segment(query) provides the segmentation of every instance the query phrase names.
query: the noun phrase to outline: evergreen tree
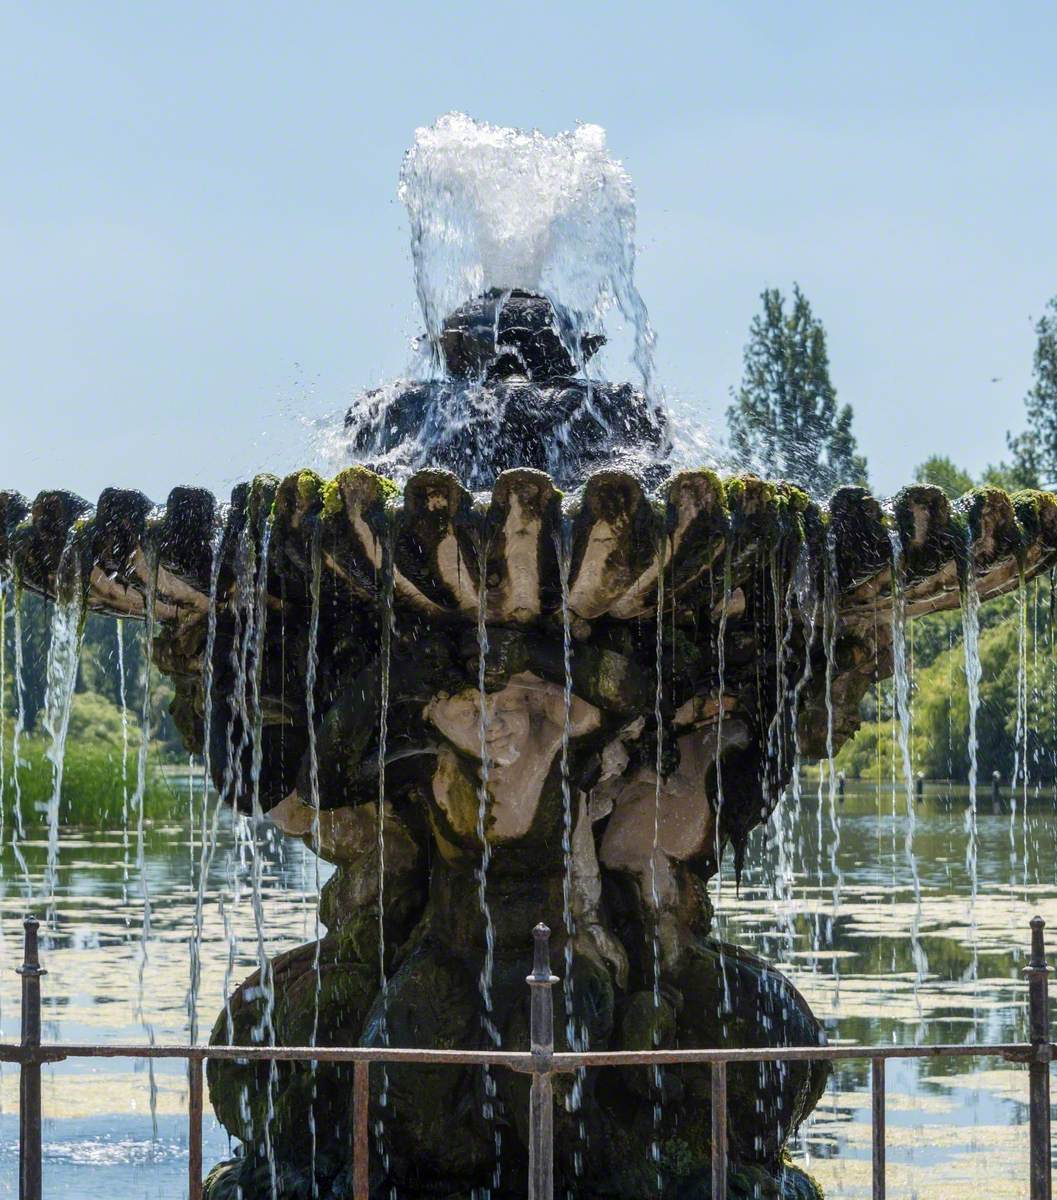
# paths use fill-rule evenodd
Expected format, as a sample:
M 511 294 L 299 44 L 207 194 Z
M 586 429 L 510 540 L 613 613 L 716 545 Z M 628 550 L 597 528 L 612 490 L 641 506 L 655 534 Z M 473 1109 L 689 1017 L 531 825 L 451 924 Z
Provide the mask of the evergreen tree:
M 762 311 L 754 317 L 744 355 L 744 376 L 727 414 L 732 448 L 739 467 L 795 482 L 817 496 L 824 496 L 843 483 L 866 483 L 866 459 L 859 455 L 851 427 L 853 415 L 850 405 L 838 406 L 836 392 L 830 379 L 825 330 L 798 285 L 794 285 L 792 308 L 787 314 L 784 296 L 775 288 L 762 292 Z
M 1051 298 L 1035 327 L 1037 339 L 1033 364 L 1033 384 L 1026 397 L 1027 430 L 1016 437 L 1007 434 L 1007 440 L 1013 455 L 1013 466 L 1019 482 L 1026 486 L 1053 486 L 1057 481 L 1057 296 Z

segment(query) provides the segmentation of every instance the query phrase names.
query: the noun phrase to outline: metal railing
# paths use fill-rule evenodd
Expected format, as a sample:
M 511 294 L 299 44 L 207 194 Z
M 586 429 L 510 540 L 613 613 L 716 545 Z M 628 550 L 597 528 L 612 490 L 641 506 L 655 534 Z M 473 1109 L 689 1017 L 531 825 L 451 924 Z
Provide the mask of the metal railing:
M 890 1046 L 885 1047 L 813 1046 L 738 1049 L 571 1052 L 554 1052 L 552 988 L 559 981 L 550 968 L 549 931 L 542 923 L 535 928 L 533 970 L 527 978 L 531 997 L 530 1050 L 526 1052 L 374 1048 L 41 1044 L 41 977 L 46 973 L 39 961 L 37 920 L 25 920 L 24 961 L 18 971 L 22 979 L 21 1043 L 0 1043 L 0 1060 L 20 1064 L 19 1151 L 19 1200 L 42 1200 L 42 1142 L 41 1065 L 70 1058 L 178 1058 L 187 1060 L 189 1077 L 188 1200 L 202 1200 L 203 1069 L 206 1060 L 333 1062 L 353 1064 L 352 1115 L 352 1157 L 355 1200 L 369 1200 L 369 1068 L 372 1063 L 494 1066 L 531 1074 L 528 1200 L 553 1200 L 553 1075 L 589 1067 L 681 1065 L 708 1065 L 711 1069 L 711 1200 L 727 1200 L 728 1149 L 727 1068 L 757 1062 L 869 1060 L 871 1064 L 873 1200 L 885 1199 L 885 1065 L 888 1059 L 995 1056 L 1029 1065 L 1029 1200 L 1051 1200 L 1050 1097 L 1049 1066 L 1055 1050 L 1049 1035 L 1048 971 L 1043 938 L 1044 921 L 1038 916 L 1031 921 L 1031 957 L 1024 972 L 1029 989 L 1029 1043 Z

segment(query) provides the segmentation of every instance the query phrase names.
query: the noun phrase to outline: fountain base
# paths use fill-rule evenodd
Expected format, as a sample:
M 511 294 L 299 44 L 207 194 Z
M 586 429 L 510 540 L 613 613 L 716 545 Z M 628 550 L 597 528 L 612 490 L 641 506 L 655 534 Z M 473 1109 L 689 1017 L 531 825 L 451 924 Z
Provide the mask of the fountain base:
M 276 1044 L 308 1044 L 315 1027 L 317 1044 L 484 1049 L 493 1043 L 480 1015 L 480 955 L 441 938 L 429 926 L 402 949 L 384 994 L 377 987 L 377 964 L 349 957 L 341 936 L 330 935 L 277 958 L 270 967 L 271 985 L 262 988 L 259 971 L 242 983 L 212 1032 L 217 1043 L 259 1044 L 274 986 L 272 1022 Z M 700 937 L 683 953 L 678 971 L 666 976 L 657 994 L 643 988 L 620 994 L 595 956 L 573 948 L 571 986 L 555 987 L 555 1048 L 568 1049 L 566 998 L 572 992 L 574 1039 L 594 1050 L 811 1044 L 825 1039 L 803 998 L 778 971 L 737 947 Z M 507 1071 L 414 1064 L 371 1069 L 372 1196 L 413 1196 L 526 1195 L 529 1079 Z M 554 1130 L 556 1187 L 581 1197 L 635 1198 L 660 1194 L 673 1198 L 708 1196 L 710 1172 L 711 1080 L 708 1067 L 591 1069 L 582 1078 L 557 1076 Z M 209 1063 L 209 1096 L 223 1125 L 244 1144 L 241 1155 L 214 1168 L 205 1191 L 208 1200 L 312 1200 L 352 1196 L 351 1065 Z M 818 1100 L 828 1075 L 822 1065 L 763 1063 L 731 1067 L 728 1076 L 732 1195 L 813 1199 L 820 1195 L 812 1181 L 784 1159 L 787 1139 Z M 527 1048 L 529 1041 L 525 946 L 500 944 L 496 949 L 491 993 L 493 1022 L 504 1047 Z

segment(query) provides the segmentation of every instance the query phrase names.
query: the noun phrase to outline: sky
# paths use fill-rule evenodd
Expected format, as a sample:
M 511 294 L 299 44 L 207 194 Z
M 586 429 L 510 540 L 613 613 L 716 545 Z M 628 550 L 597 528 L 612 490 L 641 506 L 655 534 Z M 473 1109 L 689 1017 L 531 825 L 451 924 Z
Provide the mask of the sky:
M 638 284 L 657 332 L 660 383 L 718 442 L 760 290 L 799 282 L 828 331 L 833 383 L 855 410 L 855 429 L 877 493 L 894 493 L 930 453 L 944 453 L 975 474 L 1004 454 L 1006 431 L 1020 429 L 1034 343 L 1032 323 L 1057 288 L 1057 10 L 1048 4 L 573 3 L 231 4 L 8 3 L 0 10 L 0 489 L 70 488 L 92 499 L 105 485 L 136 487 L 160 501 L 174 484 L 199 484 L 223 493 L 254 472 L 317 465 L 317 432 L 361 390 L 404 372 L 417 324 L 406 218 L 395 193 L 400 162 L 416 128 L 451 110 L 552 134 L 581 120 L 602 124 L 638 190 Z

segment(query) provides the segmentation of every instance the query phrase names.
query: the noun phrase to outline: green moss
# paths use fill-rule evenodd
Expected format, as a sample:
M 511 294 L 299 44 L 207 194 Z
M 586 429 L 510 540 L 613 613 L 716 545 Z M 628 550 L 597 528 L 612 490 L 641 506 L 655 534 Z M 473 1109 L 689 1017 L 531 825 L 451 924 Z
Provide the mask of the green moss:
M 306 469 L 299 472 L 297 476 L 297 490 L 300 501 L 305 505 L 311 505 L 320 498 L 324 484 L 322 479 L 312 470 Z
M 1057 498 L 1052 493 L 1036 489 L 1024 489 L 1012 495 L 1012 502 L 1017 521 L 1021 528 L 1023 545 L 1026 549 L 1039 539 L 1043 531 L 1043 511 L 1057 509 Z M 1056 519 L 1051 515 L 1051 522 Z
M 358 484 L 375 490 L 377 500 L 386 505 L 400 495 L 400 488 L 393 480 L 377 474 L 362 466 L 356 465 L 342 469 L 333 479 L 321 484 L 324 517 L 333 519 L 344 513 L 344 501 L 343 492 L 346 487 L 354 487 Z
M 322 489 L 323 516 L 329 518 L 334 518 L 341 514 L 345 508 L 338 479 L 334 478 L 325 482 Z
M 255 476 L 250 485 L 247 501 L 247 512 L 251 521 L 255 523 L 263 516 L 270 518 L 272 508 L 280 482 L 276 476 L 269 474 L 260 474 Z
M 805 514 L 812 507 L 812 500 L 807 492 L 793 484 L 782 484 L 778 490 L 778 500 L 779 504 L 786 507 L 792 512 L 799 515 Z
M 989 485 L 974 488 L 958 500 L 956 511 L 964 514 L 969 529 L 974 536 L 979 532 L 981 516 L 985 509 L 993 504 L 1011 504 L 1010 496 L 1003 489 Z

